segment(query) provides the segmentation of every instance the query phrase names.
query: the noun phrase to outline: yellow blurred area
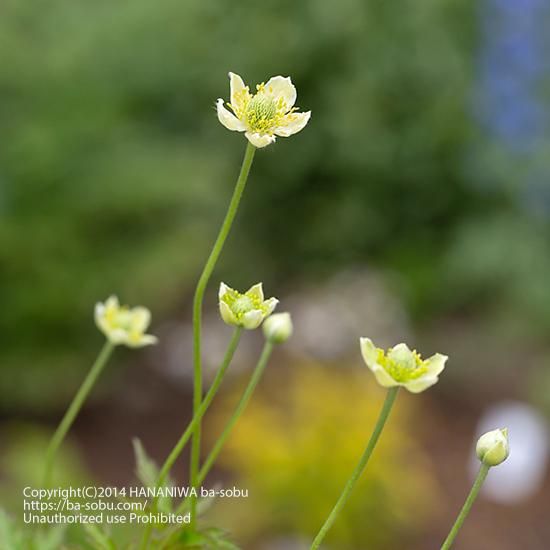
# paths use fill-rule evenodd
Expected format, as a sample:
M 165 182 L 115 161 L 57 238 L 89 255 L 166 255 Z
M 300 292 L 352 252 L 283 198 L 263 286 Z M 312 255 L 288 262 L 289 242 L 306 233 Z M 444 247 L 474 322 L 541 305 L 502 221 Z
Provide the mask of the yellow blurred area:
M 302 361 L 284 369 L 275 363 L 232 433 L 220 458 L 220 465 L 234 476 L 238 486 L 249 491 L 249 497 L 236 506 L 229 501 L 217 504 L 212 517 L 231 529 L 240 540 L 255 541 L 269 532 L 308 537 L 317 530 L 333 505 L 363 450 L 379 413 L 384 394 L 366 371 Z M 392 547 L 406 530 L 409 537 L 433 517 L 438 488 L 431 472 L 429 459 L 415 440 L 415 424 L 420 418 L 417 403 L 403 391 L 365 474 L 360 480 L 352 497 L 331 531 L 328 540 L 338 548 Z M 221 430 L 240 392 L 237 388 L 216 407 L 208 432 L 212 437 Z

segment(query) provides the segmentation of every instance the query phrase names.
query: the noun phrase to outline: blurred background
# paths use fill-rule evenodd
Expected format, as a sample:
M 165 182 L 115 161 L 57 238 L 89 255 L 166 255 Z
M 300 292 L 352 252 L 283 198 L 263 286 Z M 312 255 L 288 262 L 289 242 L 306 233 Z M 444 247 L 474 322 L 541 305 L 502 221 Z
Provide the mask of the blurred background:
M 384 395 L 360 360 L 357 338 L 368 335 L 383 347 L 405 340 L 426 356 L 438 351 L 451 357 L 439 384 L 421 396 L 402 395 L 369 471 L 326 543 L 335 550 L 438 549 L 463 501 L 474 474 L 473 445 L 481 430 L 509 424 L 512 458 L 494 472 L 455 545 L 457 549 L 544 549 L 550 547 L 548 453 L 550 402 L 550 3 L 546 0 L 437 0 L 390 2 L 355 0 L 333 2 L 174 0 L 111 2 L 5 0 L 0 7 L 0 476 L 2 505 L 16 515 L 20 509 L 19 488 L 37 477 L 46 442 L 103 342 L 93 322 L 93 304 L 115 292 L 123 303 L 147 305 L 153 312 L 152 332 L 162 340 L 156 348 L 138 351 L 118 350 L 65 444 L 67 473 L 121 486 L 135 483 L 132 437 L 139 437 L 152 458 L 162 461 L 189 419 L 192 383 L 190 305 L 194 285 L 225 211 L 245 148 L 245 139 L 220 127 L 213 107 L 216 97 L 228 98 L 230 69 L 253 85 L 277 74 L 291 75 L 298 90 L 298 106 L 314 113 L 306 130 L 257 153 L 241 211 L 207 293 L 205 308 L 205 361 L 211 374 L 221 357 L 230 334 L 216 312 L 217 286 L 221 280 L 243 291 L 259 280 L 295 316 L 295 338 L 276 353 L 260 388 L 209 480 L 249 488 L 249 500 L 216 503 L 204 518 L 205 524 L 224 525 L 246 550 L 298 550 L 310 541 L 335 499 L 369 436 Z M 205 450 L 213 442 L 255 363 L 262 342 L 259 334 L 247 333 L 218 402 L 206 418 Z M 187 464 L 182 459 L 175 474 L 185 484 Z

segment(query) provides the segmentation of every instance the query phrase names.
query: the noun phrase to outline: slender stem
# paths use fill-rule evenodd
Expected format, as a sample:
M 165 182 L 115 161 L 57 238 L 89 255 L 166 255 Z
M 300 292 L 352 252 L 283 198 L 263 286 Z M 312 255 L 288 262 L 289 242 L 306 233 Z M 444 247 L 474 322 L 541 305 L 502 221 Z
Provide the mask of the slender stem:
M 477 476 L 474 482 L 471 490 L 454 524 L 445 541 L 441 547 L 441 550 L 446 550 L 450 549 L 457 535 L 473 505 L 485 480 L 490 469 L 490 467 L 482 463 Z
M 199 473 L 197 480 L 198 486 L 202 483 L 206 477 L 221 451 L 233 428 L 241 416 L 258 384 L 266 367 L 273 349 L 273 343 L 266 342 L 259 359 L 248 384 L 243 393 L 238 403 L 236 408 L 207 458 Z M 177 509 L 177 513 L 181 512 L 187 503 L 186 498 Z
M 258 384 L 266 367 L 273 349 L 273 344 L 267 341 L 249 382 L 235 410 L 208 456 L 198 475 L 198 482 L 199 486 L 203 482 L 216 460 L 221 451 L 233 428 L 241 416 Z
M 398 392 L 398 387 L 394 387 L 389 389 L 378 419 L 366 448 L 351 476 L 345 486 L 339 498 L 331 512 L 312 543 L 310 550 L 314 550 L 318 548 L 349 498 L 356 483 L 361 476 L 365 469 L 369 459 L 374 449 L 387 420 Z
M 160 471 L 157 483 L 157 487 L 162 486 L 166 479 L 173 465 L 181 453 L 186 444 L 193 433 L 195 428 L 200 422 L 214 398 L 223 380 L 225 374 L 239 343 L 243 328 L 237 327 L 234 332 L 225 354 L 224 358 L 208 392 L 195 413 L 191 421 L 164 463 Z
M 193 304 L 193 348 L 194 370 L 194 390 L 193 409 L 195 416 L 199 409 L 202 399 L 201 333 L 202 304 L 205 290 L 222 250 L 237 212 L 240 201 L 245 188 L 256 149 L 252 144 L 248 143 L 240 171 L 228 209 L 220 230 L 196 287 Z M 200 461 L 201 423 L 197 422 L 193 432 L 190 467 L 190 479 L 192 487 L 196 487 Z M 191 524 L 194 525 L 196 517 L 196 498 L 192 497 L 191 510 Z
M 44 486 L 48 486 L 50 482 L 54 460 L 57 452 L 80 410 L 84 402 L 102 371 L 107 363 L 114 349 L 114 344 L 107 340 L 75 396 L 51 439 L 46 452 L 43 480 Z
M 219 369 L 206 395 L 199 408 L 194 415 L 191 421 L 165 461 L 159 473 L 156 484 L 157 489 L 163 485 L 173 465 L 180 455 L 191 436 L 196 425 L 200 422 L 213 400 L 221 384 L 239 343 L 243 328 L 237 327 L 234 331 Z M 153 523 L 148 523 L 144 531 L 140 547 L 142 549 L 146 549 L 153 529 Z M 156 498 L 152 500 L 151 508 L 155 513 L 158 500 Z

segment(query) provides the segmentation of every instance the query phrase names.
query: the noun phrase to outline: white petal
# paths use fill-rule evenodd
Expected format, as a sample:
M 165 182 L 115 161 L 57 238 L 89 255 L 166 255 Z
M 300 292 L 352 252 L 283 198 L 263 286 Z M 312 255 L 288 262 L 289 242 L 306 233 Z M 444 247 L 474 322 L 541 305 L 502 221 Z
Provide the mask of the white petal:
M 223 99 L 217 99 L 217 113 L 219 121 L 223 125 L 228 129 L 232 131 L 244 131 L 246 127 L 235 115 L 225 108 Z
M 95 304 L 94 314 L 94 318 L 97 325 L 99 326 L 104 317 L 105 311 L 105 306 L 103 303 L 99 302 Z
M 264 317 L 264 316 L 261 310 L 253 310 L 244 314 L 241 320 L 241 325 L 246 329 L 252 330 L 257 328 L 261 323 Z
M 278 127 L 274 130 L 275 134 L 282 137 L 288 137 L 300 131 L 305 127 L 309 120 L 311 116 L 311 111 L 303 113 L 292 113 L 284 116 L 285 124 Z
M 247 89 L 241 77 L 235 73 L 229 72 L 228 76 L 230 80 L 230 100 L 233 105 L 239 105 L 239 99 L 238 94 L 242 94 L 243 91 Z
M 148 327 L 150 323 L 151 319 L 151 313 L 147 308 L 139 306 L 132 309 L 131 314 L 132 316 L 131 321 L 132 329 L 138 332 L 144 333 Z
M 154 345 L 158 343 L 158 339 L 156 336 L 148 334 L 144 334 L 141 339 L 141 345 L 142 347 L 148 345 Z
M 397 386 L 401 384 L 394 380 L 391 376 L 382 366 L 376 363 L 372 366 L 368 365 L 370 369 L 374 374 L 378 383 L 382 386 L 388 388 Z
M 248 132 L 246 132 L 245 135 L 252 145 L 258 148 L 262 148 L 272 143 L 276 140 L 275 136 L 271 136 L 267 134 L 263 134 Z
M 387 354 L 388 358 L 396 362 L 400 365 L 407 368 L 415 368 L 416 364 L 415 357 L 409 347 L 404 343 L 400 343 L 391 349 Z
M 448 357 L 442 354 L 436 353 L 431 357 L 427 359 L 425 364 L 428 370 L 427 373 L 431 376 L 437 376 L 444 370 L 446 361 L 447 361 Z
M 256 298 L 261 302 L 265 301 L 264 300 L 264 295 L 262 285 L 262 283 L 256 283 L 258 284 L 252 286 L 248 291 L 246 291 L 245 295 Z
M 297 96 L 296 89 L 293 84 L 290 77 L 274 76 L 265 84 L 265 91 L 276 98 L 283 97 L 286 104 L 287 110 L 289 110 L 294 106 Z
M 238 326 L 239 322 L 237 318 L 234 314 L 230 307 L 223 301 L 219 301 L 220 314 L 224 322 L 230 325 Z
M 273 297 L 264 302 L 264 306 L 266 307 L 266 311 L 265 315 L 266 317 L 270 315 L 274 310 L 279 302 L 279 300 Z
M 96 325 L 103 334 L 109 338 L 109 333 L 112 329 L 110 324 L 107 320 L 106 315 L 107 311 L 104 303 L 97 303 L 95 307 L 94 317 Z
M 376 347 L 372 341 L 368 338 L 364 337 L 365 338 L 360 338 L 360 347 L 362 356 L 365 362 L 369 367 L 377 363 L 378 352 Z
M 105 321 L 104 318 L 96 323 L 99 330 L 109 339 L 110 339 L 110 331 L 112 330 Z
M 427 374 L 417 379 L 403 384 L 406 389 L 412 393 L 419 393 L 423 391 L 438 382 L 438 377 Z
M 153 345 L 158 342 L 158 338 L 155 336 L 147 334 L 143 334 L 137 339 L 129 339 L 126 343 L 127 346 L 133 348 L 138 348 L 143 347 L 149 345 Z
M 118 309 L 119 307 L 119 302 L 118 298 L 114 295 L 112 295 L 106 300 L 105 305 L 106 309 Z
M 392 347 L 392 350 L 388 354 L 388 356 L 397 359 L 401 357 L 409 357 L 412 353 L 412 352 L 406 343 L 400 343 Z
M 112 329 L 108 331 L 107 336 L 110 341 L 114 344 L 128 344 L 128 335 L 127 331 L 119 328 L 115 328 L 117 329 Z
M 218 296 L 219 299 L 221 300 L 225 294 L 232 291 L 232 289 L 222 282 L 220 285 Z

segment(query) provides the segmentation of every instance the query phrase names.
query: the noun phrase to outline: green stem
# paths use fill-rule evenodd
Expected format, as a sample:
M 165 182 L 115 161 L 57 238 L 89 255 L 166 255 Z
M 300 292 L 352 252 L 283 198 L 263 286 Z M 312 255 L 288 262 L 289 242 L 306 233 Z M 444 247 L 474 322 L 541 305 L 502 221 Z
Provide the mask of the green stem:
M 180 455 L 191 436 L 196 425 L 200 422 L 213 400 L 221 384 L 235 352 L 238 346 L 243 330 L 241 327 L 237 327 L 234 331 L 222 362 L 210 387 L 206 395 L 199 408 L 194 415 L 191 421 L 164 463 L 159 473 L 156 484 L 157 488 L 163 486 L 173 465 Z M 140 547 L 142 549 L 146 549 L 153 529 L 153 524 L 149 523 L 144 531 Z M 151 507 L 153 512 L 156 512 L 157 501 L 156 497 L 152 502 Z
M 198 482 L 199 486 L 203 482 L 216 460 L 221 451 L 233 428 L 242 414 L 248 403 L 260 380 L 271 355 L 273 347 L 272 343 L 266 341 L 261 355 L 248 384 L 233 414 L 226 425 L 223 431 L 208 456 L 198 475 Z
M 212 402 L 221 384 L 235 352 L 238 346 L 243 330 L 241 327 L 237 327 L 234 332 L 225 354 L 223 361 L 204 399 L 195 413 L 191 421 L 164 463 L 160 471 L 157 483 L 157 487 L 162 486 L 166 479 L 173 465 L 181 453 L 183 449 Z
M 239 419 L 246 407 L 261 378 L 269 359 L 273 349 L 273 343 L 266 342 L 259 359 L 248 384 L 243 393 L 238 403 L 236 408 L 207 458 L 199 473 L 197 480 L 198 486 L 202 483 L 206 477 L 221 451 L 233 428 Z M 178 508 L 176 513 L 180 513 L 186 507 L 187 499 L 185 499 Z
M 114 344 L 107 340 L 105 343 L 92 367 L 83 382 L 51 439 L 46 452 L 43 480 L 44 487 L 50 485 L 53 464 L 56 454 L 66 435 L 72 425 L 82 406 L 106 364 L 114 349 Z
M 441 550 L 446 550 L 450 549 L 457 535 L 473 505 L 485 480 L 490 469 L 490 467 L 482 463 L 477 476 L 470 492 L 449 534 L 441 547 Z
M 312 543 L 310 550 L 314 550 L 318 548 L 328 532 L 350 496 L 355 485 L 361 476 L 375 447 L 389 415 L 398 392 L 398 387 L 389 388 L 386 398 L 375 426 L 366 448 L 351 476 L 345 486 L 339 498 L 331 512 Z
M 193 304 L 193 350 L 194 372 L 194 387 L 193 410 L 195 416 L 199 409 L 202 399 L 201 333 L 202 304 L 206 287 L 214 269 L 232 225 L 246 184 L 256 149 L 252 144 L 248 143 L 240 171 L 228 209 L 220 230 L 196 287 Z M 190 467 L 190 479 L 192 487 L 196 487 L 200 461 L 201 423 L 197 422 L 193 432 Z M 191 524 L 194 525 L 196 518 L 196 500 L 193 496 L 191 506 Z

